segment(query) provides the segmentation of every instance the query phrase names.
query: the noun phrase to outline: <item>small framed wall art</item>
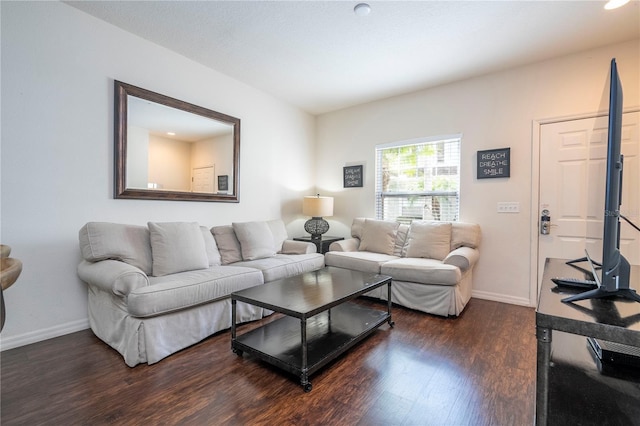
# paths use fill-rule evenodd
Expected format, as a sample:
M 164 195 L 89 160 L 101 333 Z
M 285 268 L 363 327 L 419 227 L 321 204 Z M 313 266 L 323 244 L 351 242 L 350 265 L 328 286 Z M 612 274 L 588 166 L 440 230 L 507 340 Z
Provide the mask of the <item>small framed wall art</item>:
M 218 178 L 218 191 L 228 191 L 228 175 L 219 175 Z
M 343 167 L 343 188 L 363 187 L 363 165 L 356 165 L 354 166 L 347 166 Z
M 499 149 L 485 150 L 477 152 L 477 179 L 498 178 L 510 177 L 510 148 L 501 148 Z

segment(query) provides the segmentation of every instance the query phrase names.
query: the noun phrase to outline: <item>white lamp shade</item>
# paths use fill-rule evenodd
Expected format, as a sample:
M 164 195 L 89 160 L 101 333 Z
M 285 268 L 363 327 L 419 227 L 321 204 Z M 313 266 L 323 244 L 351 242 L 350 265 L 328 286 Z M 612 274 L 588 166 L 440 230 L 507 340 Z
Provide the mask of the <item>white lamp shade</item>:
M 303 200 L 303 214 L 307 216 L 316 217 L 328 217 L 333 215 L 333 197 L 305 196 Z

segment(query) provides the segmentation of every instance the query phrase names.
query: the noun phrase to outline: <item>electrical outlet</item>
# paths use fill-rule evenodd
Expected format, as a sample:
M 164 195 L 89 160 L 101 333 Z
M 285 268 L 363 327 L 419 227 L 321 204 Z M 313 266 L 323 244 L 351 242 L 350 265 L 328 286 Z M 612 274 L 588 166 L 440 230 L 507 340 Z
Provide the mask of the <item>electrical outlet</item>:
M 519 213 L 520 211 L 520 207 L 519 202 L 498 202 L 497 205 L 497 212 L 500 213 Z

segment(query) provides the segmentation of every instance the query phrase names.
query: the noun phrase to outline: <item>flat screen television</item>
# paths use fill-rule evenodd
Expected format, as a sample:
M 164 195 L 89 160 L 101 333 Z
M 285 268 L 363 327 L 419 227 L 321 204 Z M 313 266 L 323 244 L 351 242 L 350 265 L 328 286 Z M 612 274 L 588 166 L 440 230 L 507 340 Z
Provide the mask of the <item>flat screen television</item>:
M 620 220 L 621 216 L 620 211 L 622 200 L 623 157 L 621 152 L 623 101 L 622 87 L 618 73 L 615 58 L 611 60 L 610 79 L 608 127 L 608 138 L 604 216 L 603 243 L 602 263 L 598 265 L 602 271 L 600 279 L 594 271 L 593 275 L 598 287 L 594 289 L 563 299 L 562 302 L 571 302 L 579 300 L 608 297 L 620 297 L 640 302 L 640 296 L 634 290 L 629 287 L 630 275 L 630 264 L 620 252 Z M 588 255 L 586 259 L 591 263 L 592 270 L 597 269 Z

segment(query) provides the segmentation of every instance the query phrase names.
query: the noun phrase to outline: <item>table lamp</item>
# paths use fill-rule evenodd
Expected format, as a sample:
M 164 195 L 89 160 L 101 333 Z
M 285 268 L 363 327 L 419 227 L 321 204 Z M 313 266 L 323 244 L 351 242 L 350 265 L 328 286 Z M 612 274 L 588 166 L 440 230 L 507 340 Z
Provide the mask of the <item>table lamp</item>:
M 305 231 L 311 234 L 311 239 L 321 239 L 322 234 L 326 233 L 329 228 L 328 222 L 321 217 L 333 216 L 333 197 L 322 197 L 318 194 L 315 196 L 305 196 L 303 200 L 303 214 L 312 218 L 307 221 L 304 226 Z

